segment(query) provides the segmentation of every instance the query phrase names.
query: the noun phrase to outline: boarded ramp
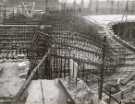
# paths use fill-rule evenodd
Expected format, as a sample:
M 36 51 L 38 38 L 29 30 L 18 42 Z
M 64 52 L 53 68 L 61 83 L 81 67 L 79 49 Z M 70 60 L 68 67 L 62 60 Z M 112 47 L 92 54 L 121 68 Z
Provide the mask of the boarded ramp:
M 69 86 L 68 84 L 68 80 L 66 79 L 57 79 L 55 80 L 33 80 L 28 88 L 28 96 L 25 104 L 107 104 L 103 101 L 99 101 L 97 97 L 97 94 L 91 91 L 85 83 L 81 80 L 78 81 L 78 83 L 77 87 L 73 86 L 76 84 L 72 79 L 72 84 L 71 82 Z
M 58 80 L 33 80 L 31 84 L 28 89 L 28 97 L 25 104 L 66 104 L 66 102 L 68 98 L 68 97 L 63 89 L 59 83 Z

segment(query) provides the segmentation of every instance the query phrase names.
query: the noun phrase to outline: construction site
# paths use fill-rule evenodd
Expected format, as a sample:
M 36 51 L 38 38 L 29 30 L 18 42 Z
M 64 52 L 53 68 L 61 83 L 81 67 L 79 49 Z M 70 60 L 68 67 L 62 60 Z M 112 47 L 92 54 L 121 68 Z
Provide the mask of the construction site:
M 0 0 L 0 104 L 135 104 L 135 33 L 135 0 Z

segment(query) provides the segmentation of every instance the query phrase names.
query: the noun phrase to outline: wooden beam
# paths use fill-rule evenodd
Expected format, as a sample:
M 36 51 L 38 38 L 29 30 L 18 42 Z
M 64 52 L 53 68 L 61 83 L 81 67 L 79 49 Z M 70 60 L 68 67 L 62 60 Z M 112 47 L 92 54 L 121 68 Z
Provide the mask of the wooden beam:
M 51 48 L 49 48 L 47 53 L 45 53 L 45 54 L 39 63 L 32 71 L 30 75 L 26 81 L 25 81 L 23 85 L 18 92 L 15 97 L 12 103 L 12 104 L 16 104 L 20 99 L 21 96 L 28 87 L 31 82 L 31 81 L 39 68 L 43 63 L 49 54 L 50 54 Z M 53 46 L 52 45 L 52 47 L 53 47 Z

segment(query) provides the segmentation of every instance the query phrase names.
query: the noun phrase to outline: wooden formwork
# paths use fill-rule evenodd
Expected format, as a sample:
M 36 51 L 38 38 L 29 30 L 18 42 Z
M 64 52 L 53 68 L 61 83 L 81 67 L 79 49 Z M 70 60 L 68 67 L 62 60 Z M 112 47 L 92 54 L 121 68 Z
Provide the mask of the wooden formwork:
M 60 77 L 65 77 L 69 75 L 71 67 L 74 68 L 72 65 L 77 64 L 77 67 L 79 71 L 79 76 L 84 76 L 86 75 L 82 73 L 89 72 L 100 69 L 100 65 L 102 64 L 102 44 L 104 42 L 97 37 L 95 36 L 89 36 L 85 34 L 76 32 L 74 31 L 64 31 L 61 25 L 57 25 L 58 31 L 54 30 L 53 31 L 49 33 L 49 35 L 54 41 L 55 47 L 52 48 L 51 54 L 48 58 L 48 60 L 47 65 L 42 68 L 43 70 L 46 66 L 47 67 L 49 71 L 45 74 L 51 73 L 51 78 Z M 1 31 L 0 36 L 1 59 L 5 59 L 4 58 L 8 59 L 12 58 L 15 59 L 20 56 L 19 55 L 23 54 L 31 61 L 33 65 L 32 67 L 36 66 L 36 65 L 43 55 L 45 53 L 43 52 L 47 50 L 47 38 L 44 38 L 45 34 L 39 33 L 35 30 L 37 30 L 37 26 L 35 25 L 1 25 L 0 28 Z M 52 72 L 56 72 L 56 75 L 52 75 L 55 74 Z
M 21 25 L 23 26 L 8 25 L 4 25 L 2 26 L 1 24 L 0 28 L 1 32 L 0 30 L 0 51 L 1 51 L 0 53 L 1 59 L 5 59 L 3 58 L 9 59 L 13 58 L 15 59 L 21 55 L 27 56 L 29 55 L 28 51 L 29 53 L 29 48 L 31 47 L 32 41 L 31 42 L 34 32 L 34 31 L 36 27 L 37 26 L 25 26 Z
M 93 36 L 89 36 L 85 34 L 74 31 L 70 31 L 68 30 L 66 31 L 60 27 L 62 25 L 57 25 L 58 30 L 55 30 L 49 33 L 49 35 L 53 38 L 55 46 L 52 50 L 51 53 L 51 54 L 48 58 L 49 64 L 47 64 L 49 71 L 47 75 L 49 75 L 49 78 L 59 78 L 64 77 L 71 76 L 73 70 L 74 73 L 77 69 L 77 77 L 79 77 L 87 81 L 91 78 L 91 75 L 92 73 L 98 75 L 100 74 L 100 70 L 102 65 L 103 51 L 103 44 L 107 44 L 109 43 L 104 43 L 103 39 L 99 39 L 99 37 Z M 107 50 L 106 52 L 105 71 L 106 72 L 111 73 L 113 70 L 112 66 L 114 66 L 116 65 L 114 56 L 112 52 Z M 107 46 L 106 48 L 108 48 Z

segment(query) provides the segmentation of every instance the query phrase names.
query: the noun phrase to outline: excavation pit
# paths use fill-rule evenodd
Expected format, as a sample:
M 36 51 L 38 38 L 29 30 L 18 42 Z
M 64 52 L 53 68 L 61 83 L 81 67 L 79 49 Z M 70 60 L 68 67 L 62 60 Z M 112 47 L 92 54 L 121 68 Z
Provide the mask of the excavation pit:
M 131 44 L 135 45 L 135 22 L 129 22 L 125 21 L 127 22 L 116 23 L 113 25 L 112 26 L 112 31 L 118 36 L 122 39 L 130 43 Z

